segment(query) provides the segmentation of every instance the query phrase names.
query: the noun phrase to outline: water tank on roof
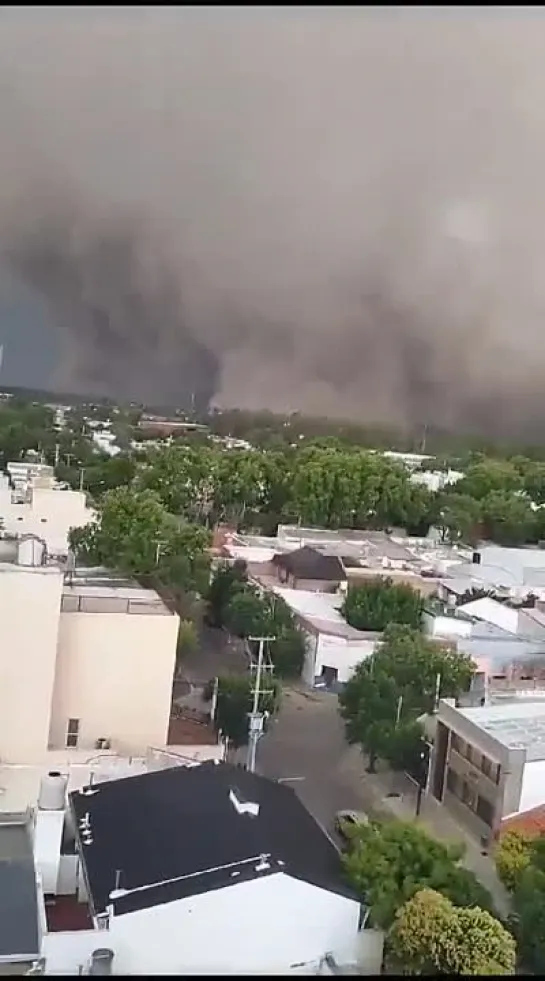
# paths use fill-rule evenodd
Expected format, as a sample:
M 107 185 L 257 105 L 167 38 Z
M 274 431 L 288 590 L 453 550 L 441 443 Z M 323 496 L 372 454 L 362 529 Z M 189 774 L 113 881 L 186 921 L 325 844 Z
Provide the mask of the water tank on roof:
M 40 788 L 38 802 L 39 809 L 47 811 L 64 811 L 66 804 L 66 793 L 68 782 L 68 777 L 58 771 L 50 771 L 47 775 L 43 777 L 40 783 Z
M 27 567 L 41 566 L 44 562 L 45 554 L 45 545 L 44 541 L 36 536 L 28 536 L 22 537 L 18 544 L 18 564 Z

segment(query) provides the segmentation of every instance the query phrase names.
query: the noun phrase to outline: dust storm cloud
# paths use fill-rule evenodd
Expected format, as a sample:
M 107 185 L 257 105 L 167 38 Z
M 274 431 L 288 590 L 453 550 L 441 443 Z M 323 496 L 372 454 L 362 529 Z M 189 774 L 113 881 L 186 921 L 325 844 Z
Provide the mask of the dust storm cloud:
M 196 401 L 350 416 L 367 420 L 524 431 L 539 426 L 545 413 L 545 78 L 543 9 L 311 8 L 93 8 L 1 9 L 0 26 L 0 261 L 45 300 L 62 338 L 63 358 L 52 382 L 65 388 L 152 400 Z

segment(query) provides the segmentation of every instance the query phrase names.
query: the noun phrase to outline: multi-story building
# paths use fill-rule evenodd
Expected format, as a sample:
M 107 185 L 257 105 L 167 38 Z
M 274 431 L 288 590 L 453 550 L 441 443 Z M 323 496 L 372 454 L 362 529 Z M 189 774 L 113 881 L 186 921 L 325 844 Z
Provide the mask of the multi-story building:
M 0 758 L 3 764 L 35 764 L 46 759 L 49 752 L 78 751 L 88 754 L 109 748 L 118 753 L 137 754 L 150 746 L 161 747 L 167 742 L 179 620 L 154 591 L 140 588 L 135 582 L 116 580 L 99 569 L 67 575 L 56 565 L 28 565 L 0 562 L 0 622 L 2 626 L 0 704 Z
M 480 707 L 458 708 L 448 700 L 441 700 L 435 720 L 435 732 L 428 787 L 430 793 L 458 816 L 473 832 L 488 839 L 499 833 L 503 820 L 545 804 L 545 698 L 539 699 L 535 692 L 519 698 L 510 698 Z

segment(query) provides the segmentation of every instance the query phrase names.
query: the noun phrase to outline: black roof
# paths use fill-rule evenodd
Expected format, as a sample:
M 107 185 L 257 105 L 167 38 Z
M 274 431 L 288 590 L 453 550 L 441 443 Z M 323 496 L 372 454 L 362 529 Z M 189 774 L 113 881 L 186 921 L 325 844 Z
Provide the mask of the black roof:
M 168 902 L 280 871 L 328 890 L 358 899 L 345 882 L 337 849 L 301 803 L 292 788 L 224 763 L 209 762 L 192 767 L 177 767 L 103 783 L 70 795 L 87 887 L 95 916 L 112 904 L 116 915 Z M 246 800 L 259 804 L 259 814 L 241 813 L 229 796 L 233 790 L 239 802 Z M 110 900 L 110 893 L 117 887 L 119 895 Z
M 304 546 L 291 552 L 278 554 L 273 557 L 273 562 L 295 577 L 301 579 L 314 579 L 335 582 L 345 580 L 346 576 L 342 561 L 338 556 L 325 554 L 317 549 L 308 546 Z
M 9 823 L 6 815 L 6 823 L 0 822 L 0 960 L 23 961 L 39 959 L 41 942 L 40 944 L 36 878 L 33 851 L 28 827 L 22 819 L 16 823 Z

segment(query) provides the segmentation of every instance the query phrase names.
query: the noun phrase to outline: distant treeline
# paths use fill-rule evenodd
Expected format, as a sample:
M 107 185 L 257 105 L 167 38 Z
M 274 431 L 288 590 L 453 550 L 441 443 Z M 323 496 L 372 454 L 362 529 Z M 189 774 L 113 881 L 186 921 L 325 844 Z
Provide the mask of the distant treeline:
M 527 443 L 523 440 L 493 440 L 477 433 L 451 433 L 429 424 L 406 430 L 382 425 L 320 417 L 310 417 L 295 413 L 283 415 L 264 410 L 253 411 L 236 409 L 223 410 L 213 409 L 208 413 L 197 417 L 183 411 L 181 406 L 130 403 L 130 408 L 166 416 L 180 415 L 208 425 L 214 434 L 248 440 L 252 445 L 264 447 L 274 444 L 298 444 L 301 439 L 333 439 L 349 445 L 378 449 L 393 449 L 403 452 L 420 452 L 452 459 L 465 457 L 469 454 L 477 453 L 507 459 L 513 456 L 523 456 L 529 459 L 545 460 L 545 426 L 543 441 Z M 0 385 L 0 390 L 22 401 L 57 403 L 73 406 L 93 405 L 128 409 L 128 405 L 103 396 Z

